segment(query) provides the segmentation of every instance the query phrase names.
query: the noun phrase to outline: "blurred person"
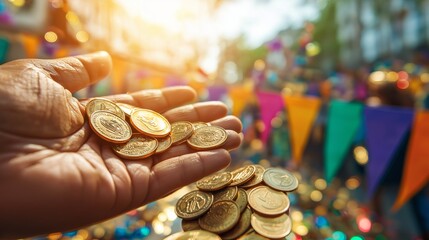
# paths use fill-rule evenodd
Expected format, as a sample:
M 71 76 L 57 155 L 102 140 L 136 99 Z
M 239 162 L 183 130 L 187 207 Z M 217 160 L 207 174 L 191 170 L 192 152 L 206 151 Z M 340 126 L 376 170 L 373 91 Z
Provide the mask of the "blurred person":
M 114 154 L 108 143 L 102 140 L 93 133 L 84 118 L 85 114 L 84 104 L 72 96 L 73 92 L 86 87 L 107 76 L 111 69 L 111 58 L 106 52 L 90 54 L 53 60 L 23 59 L 0 65 L 0 110 L 1 114 L 0 135 L 0 238 L 21 238 L 80 228 L 111 218 L 163 197 L 177 189 L 228 166 L 231 160 L 228 150 L 238 147 L 241 141 L 241 123 L 236 117 L 226 116 L 228 109 L 220 102 L 208 102 L 182 105 L 194 100 L 197 96 L 190 87 L 177 87 L 153 90 L 145 90 L 127 94 L 114 95 L 104 97 L 112 100 L 154 110 L 161 113 L 171 122 L 183 120 L 209 122 L 227 129 L 228 139 L 222 148 L 209 151 L 194 151 L 185 144 L 174 146 L 164 153 L 141 160 L 133 161 L 121 159 Z

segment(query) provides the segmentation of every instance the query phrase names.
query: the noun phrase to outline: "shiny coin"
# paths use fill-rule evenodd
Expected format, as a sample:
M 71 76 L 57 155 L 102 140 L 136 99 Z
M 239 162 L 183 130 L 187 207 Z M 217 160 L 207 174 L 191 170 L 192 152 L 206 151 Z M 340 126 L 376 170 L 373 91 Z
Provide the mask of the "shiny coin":
M 85 108 L 88 118 L 90 118 L 93 113 L 100 110 L 108 111 L 114 114 L 124 120 L 125 120 L 125 114 L 117 104 L 107 99 L 99 98 L 94 98 L 87 103 Z
M 243 184 L 248 181 L 254 176 L 256 169 L 254 165 L 247 165 L 249 166 L 242 167 L 232 172 L 233 176 L 233 180 L 230 185 L 231 186 L 235 186 Z
M 192 230 L 194 231 L 181 232 L 173 234 L 163 239 L 166 240 L 222 240 L 218 235 L 211 233 L 207 231 L 201 230 Z
M 131 138 L 127 143 L 114 145 L 112 148 L 117 155 L 123 158 L 128 159 L 136 159 L 134 160 L 146 158 L 155 153 L 158 145 L 158 141 L 154 138 L 142 135 L 143 134 L 134 134 Z
M 158 138 L 158 146 L 156 150 L 156 154 L 161 153 L 165 151 L 170 148 L 171 144 L 172 146 L 172 141 L 170 136 L 167 136 L 163 138 Z
M 245 208 L 245 211 L 242 213 L 238 223 L 230 230 L 222 235 L 222 239 L 229 240 L 237 239 L 240 236 L 245 233 L 250 226 L 251 216 L 252 213 L 250 209 L 249 208 Z
M 158 138 L 167 136 L 171 131 L 171 126 L 167 119 L 160 114 L 151 110 L 147 109 L 136 108 L 132 112 L 130 117 L 130 121 L 133 126 L 140 132 L 147 135 Z
M 254 188 L 249 192 L 248 197 L 248 201 L 250 206 L 256 211 L 265 215 L 276 215 L 281 214 L 287 211 L 290 205 L 289 199 L 285 193 L 278 191 L 272 189 L 266 186 L 259 186 Z
M 198 223 L 198 220 L 188 220 L 182 219 L 181 226 L 182 226 L 182 230 L 185 231 L 200 230 L 201 228 Z
M 228 200 L 224 200 L 213 203 L 208 212 L 198 220 L 199 224 L 202 229 L 218 234 L 226 232 L 234 227 L 237 223 L 240 217 L 239 209 L 235 202 Z
M 207 127 L 202 127 L 195 130 L 191 137 L 186 141 L 189 145 L 189 146 L 197 150 L 201 150 L 212 149 L 219 147 L 223 145 L 227 139 L 228 136 L 226 131 L 223 128 L 215 126 L 205 126 Z
M 100 110 L 91 114 L 90 120 L 89 122 L 91 127 L 96 134 L 100 137 L 107 141 L 115 143 L 123 143 L 128 141 L 132 137 L 132 132 L 131 128 L 126 121 L 109 111 Z
M 269 240 L 269 239 L 262 236 L 253 231 L 249 233 L 244 235 L 237 239 L 240 240 Z
M 254 165 L 255 167 L 255 175 L 248 181 L 241 185 L 240 186 L 240 187 L 247 188 L 253 187 L 259 184 L 263 181 L 263 176 L 265 169 L 263 166 L 259 165 Z
M 221 189 L 226 186 L 230 184 L 232 181 L 232 174 L 229 172 L 220 172 L 204 178 L 196 182 L 196 187 L 201 190 L 206 191 L 215 191 Z
M 275 189 L 282 191 L 293 191 L 297 189 L 298 185 L 298 181 L 296 177 L 290 172 L 289 171 L 278 168 L 268 168 L 265 172 L 263 177 L 263 181 L 269 186 Z
M 240 188 L 238 188 L 238 190 L 237 197 L 235 201 L 237 204 L 240 210 L 240 212 L 243 212 L 245 210 L 248 203 L 247 194 L 245 190 Z
M 209 123 L 201 122 L 194 122 L 192 123 L 194 130 L 195 130 L 202 127 L 209 126 L 211 125 Z
M 235 185 L 234 187 L 228 187 L 220 190 L 213 193 L 214 194 L 214 198 L 213 202 L 216 202 L 222 200 L 232 200 L 236 199 L 238 193 L 238 189 Z
M 175 211 L 177 216 L 181 218 L 189 220 L 197 218 L 203 214 L 208 211 L 213 202 L 213 194 L 204 192 L 197 190 L 195 190 L 188 193 L 183 196 L 177 201 Z
M 262 216 L 254 212 L 251 217 L 251 224 L 254 230 L 258 233 L 270 239 L 283 238 L 288 235 L 291 231 L 291 225 L 292 225 L 290 217 L 286 214 L 283 214 L 277 217 L 271 218 Z
M 127 117 L 130 117 L 131 113 L 135 107 L 131 105 L 123 103 L 116 103 L 117 106 L 124 112 Z
M 171 124 L 171 133 L 172 143 L 173 145 L 177 145 L 182 143 L 188 139 L 192 134 L 194 130 L 192 123 L 185 121 L 179 121 Z

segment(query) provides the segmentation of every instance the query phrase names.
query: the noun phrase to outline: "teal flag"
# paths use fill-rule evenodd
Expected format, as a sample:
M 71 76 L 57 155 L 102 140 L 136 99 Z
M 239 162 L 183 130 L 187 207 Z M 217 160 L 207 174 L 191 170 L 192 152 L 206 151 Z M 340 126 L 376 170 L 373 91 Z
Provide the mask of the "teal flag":
M 325 172 L 325 176 L 328 183 L 330 183 L 341 166 L 345 157 L 349 151 L 352 144 L 354 142 L 357 131 L 362 123 L 362 114 L 363 106 L 358 103 L 352 103 L 335 100 L 330 103 L 328 114 L 327 127 L 324 150 Z
M 9 46 L 9 40 L 5 38 L 0 37 L 0 64 L 2 64 L 6 61 L 6 57 L 8 52 Z

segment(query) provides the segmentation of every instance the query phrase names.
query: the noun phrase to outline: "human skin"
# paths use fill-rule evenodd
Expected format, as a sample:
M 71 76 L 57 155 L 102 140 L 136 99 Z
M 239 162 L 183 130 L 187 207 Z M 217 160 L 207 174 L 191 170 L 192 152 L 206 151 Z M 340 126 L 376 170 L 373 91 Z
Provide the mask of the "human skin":
M 72 96 L 73 92 L 86 87 L 107 76 L 112 66 L 110 56 L 104 52 L 52 60 L 26 59 L 9 62 L 0 66 L 0 194 L 0 238 L 21 238 L 80 228 L 111 218 L 161 198 L 177 189 L 228 166 L 231 160 L 229 151 L 239 146 L 241 142 L 241 123 L 236 117 L 228 116 L 226 106 L 219 102 L 205 102 L 190 104 L 196 97 L 195 91 L 187 87 L 177 87 L 153 90 L 145 90 L 129 94 L 104 96 L 114 101 L 126 103 L 160 112 L 171 122 L 183 120 L 209 122 L 213 125 L 224 127 L 229 135 L 227 141 L 221 148 L 208 151 L 196 151 L 183 144 L 171 148 L 165 152 L 142 160 L 124 160 L 115 155 L 108 143 L 102 140 L 92 132 L 85 118 L 84 104 Z

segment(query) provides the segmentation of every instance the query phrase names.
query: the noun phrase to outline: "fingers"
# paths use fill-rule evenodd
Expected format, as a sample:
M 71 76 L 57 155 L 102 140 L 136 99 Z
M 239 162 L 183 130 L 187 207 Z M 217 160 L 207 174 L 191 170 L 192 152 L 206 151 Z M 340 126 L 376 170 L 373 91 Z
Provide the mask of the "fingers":
M 137 107 L 150 109 L 158 112 L 162 113 L 172 108 L 177 107 L 195 100 L 196 96 L 196 92 L 192 88 L 184 86 L 178 87 L 171 87 L 162 89 L 158 89 L 144 90 L 136 92 L 129 94 L 123 94 L 108 96 L 104 97 L 117 102 L 126 103 Z
M 50 60 L 41 60 L 37 59 L 32 61 L 34 65 L 43 69 L 50 75 L 52 79 L 60 84 L 71 92 L 74 92 L 90 85 L 100 80 L 108 75 L 112 66 L 111 58 L 107 52 L 96 52 L 96 53 Z
M 240 120 L 235 116 L 231 115 L 229 115 L 222 118 L 218 119 L 217 119 L 209 123 L 212 125 L 221 127 L 225 129 L 229 129 L 239 133 L 242 131 L 242 124 Z
M 176 108 L 168 111 L 164 113 L 164 116 L 171 122 L 181 121 L 185 121 L 196 122 L 196 121 L 209 122 L 219 118 L 224 117 L 227 113 L 227 108 L 223 103 L 219 102 L 200 102 L 202 103 L 197 103 Z
M 216 149 L 218 150 L 207 151 L 188 154 L 176 157 L 162 162 L 154 166 L 150 176 L 148 196 L 144 201 L 145 203 L 150 202 L 159 198 L 179 187 L 181 187 L 196 181 L 203 177 L 225 168 L 230 164 L 231 158 L 227 150 L 221 149 Z

